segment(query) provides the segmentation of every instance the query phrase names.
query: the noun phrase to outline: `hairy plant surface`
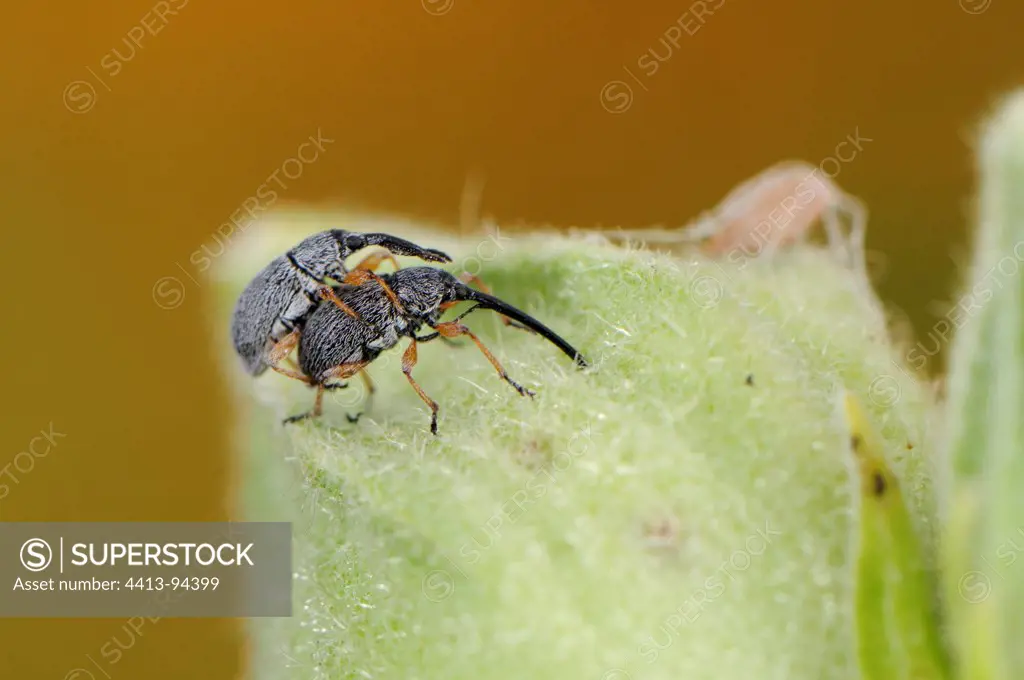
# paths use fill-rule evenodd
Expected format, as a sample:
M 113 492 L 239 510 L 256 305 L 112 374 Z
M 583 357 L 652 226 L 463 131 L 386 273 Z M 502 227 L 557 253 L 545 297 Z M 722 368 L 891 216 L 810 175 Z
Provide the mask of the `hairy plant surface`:
M 440 406 L 439 437 L 429 434 L 429 413 L 399 370 L 403 343 L 369 367 L 378 388 L 371 410 L 354 426 L 345 420 L 366 398 L 360 380 L 327 395 L 322 421 L 280 428 L 280 418 L 310 408 L 313 392 L 276 375 L 261 381 L 251 423 L 255 466 L 275 471 L 252 480 L 250 487 L 282 499 L 273 517 L 289 511 L 296 518 L 297 618 L 262 634 L 285 648 L 289 678 L 710 678 L 842 679 L 860 677 L 856 588 L 861 484 L 854 467 L 840 396 L 853 394 L 878 434 L 878 451 L 899 481 L 920 553 L 910 556 L 929 579 L 936 569 L 937 540 L 932 391 L 909 375 L 900 348 L 890 345 L 882 311 L 863 283 L 816 248 L 796 248 L 767 261 L 681 259 L 549 234 L 460 240 L 403 230 L 397 234 L 452 253 L 457 267 L 479 273 L 497 295 L 539 318 L 584 353 L 594 366 L 583 372 L 539 336 L 503 326 L 491 312 L 475 312 L 464 320 L 495 353 L 513 378 L 538 392 L 535 399 L 521 397 L 499 377 L 474 345 L 422 344 L 414 376 Z M 257 267 L 251 260 L 229 271 L 226 300 Z M 925 588 L 911 604 L 933 613 L 936 593 Z M 273 477 L 298 478 L 295 487 Z

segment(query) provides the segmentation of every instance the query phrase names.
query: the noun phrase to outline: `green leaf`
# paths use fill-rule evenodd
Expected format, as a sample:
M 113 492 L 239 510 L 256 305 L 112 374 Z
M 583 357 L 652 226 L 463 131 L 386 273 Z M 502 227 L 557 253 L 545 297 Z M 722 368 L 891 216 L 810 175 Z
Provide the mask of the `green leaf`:
M 917 536 L 904 501 L 899 482 L 886 461 L 883 444 L 859 400 L 853 394 L 844 394 L 844 413 L 849 433 L 849 447 L 854 457 L 859 498 L 860 529 L 858 543 L 856 600 L 859 658 L 863 680 L 941 680 L 949 677 L 948 661 L 943 644 L 936 610 L 935 587 L 926 568 Z
M 1024 277 L 1021 272 L 1024 256 L 1024 91 L 1002 102 L 982 133 L 979 158 L 978 228 L 967 286 L 957 306 L 967 314 L 951 350 L 948 410 L 947 459 L 952 468 L 952 506 L 945 543 L 946 591 L 959 660 L 959 677 L 969 680 L 1005 680 L 1022 677 L 1024 666 L 1024 569 L 1017 562 L 1024 543 L 1024 461 L 1021 448 L 1024 441 Z

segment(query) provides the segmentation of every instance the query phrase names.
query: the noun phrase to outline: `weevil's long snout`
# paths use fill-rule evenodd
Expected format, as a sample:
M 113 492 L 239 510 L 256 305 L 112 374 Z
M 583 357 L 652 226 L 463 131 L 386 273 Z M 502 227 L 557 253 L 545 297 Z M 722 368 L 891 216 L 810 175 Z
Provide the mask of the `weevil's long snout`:
M 552 330 L 536 319 L 515 307 L 495 297 L 460 284 L 457 290 L 457 299 L 478 302 L 480 307 L 490 309 L 499 313 L 520 323 L 544 337 L 566 354 L 582 369 L 589 365 L 582 355 L 566 341 Z
M 342 230 L 335 230 L 344 240 L 345 245 L 351 252 L 370 246 L 381 246 L 395 254 L 420 258 L 427 261 L 443 263 L 448 263 L 452 261 L 450 256 L 443 252 L 435 249 L 426 248 L 402 238 L 383 233 L 362 233 L 346 232 Z

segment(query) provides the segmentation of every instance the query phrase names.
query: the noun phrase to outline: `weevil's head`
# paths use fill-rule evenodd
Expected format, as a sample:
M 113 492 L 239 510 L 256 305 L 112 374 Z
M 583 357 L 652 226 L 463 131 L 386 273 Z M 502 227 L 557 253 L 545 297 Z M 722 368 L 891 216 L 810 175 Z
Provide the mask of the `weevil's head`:
M 572 359 L 581 368 L 588 366 L 587 362 L 579 352 L 557 334 L 538 320 L 508 303 L 488 293 L 470 288 L 467 284 L 450 274 L 444 272 L 442 300 L 440 304 L 462 301 L 470 301 L 476 303 L 475 307 L 494 311 L 516 322 L 551 342 Z
M 401 301 L 408 317 L 420 322 L 433 326 L 437 325 L 448 304 L 465 301 L 474 302 L 478 308 L 493 310 L 519 323 L 545 338 L 574 360 L 579 367 L 586 367 L 587 363 L 580 353 L 554 332 L 539 321 L 513 306 L 491 295 L 472 288 L 447 271 L 424 266 L 406 268 L 381 277 L 390 285 Z

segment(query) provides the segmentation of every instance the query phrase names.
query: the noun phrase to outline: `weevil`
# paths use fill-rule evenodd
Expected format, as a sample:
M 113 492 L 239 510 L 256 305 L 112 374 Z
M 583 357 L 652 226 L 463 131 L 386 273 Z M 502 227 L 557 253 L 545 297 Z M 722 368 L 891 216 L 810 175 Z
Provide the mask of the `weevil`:
M 675 230 L 649 229 L 624 231 L 621 236 L 654 244 L 681 244 L 689 242 L 700 242 L 702 250 L 709 255 L 720 256 L 731 251 L 742 250 L 745 254 L 771 256 L 778 248 L 806 239 L 815 223 L 823 222 L 830 246 L 857 271 L 866 276 L 864 245 L 867 209 L 861 200 L 843 191 L 817 167 L 800 160 L 787 160 L 778 163 L 736 186 L 710 211 L 704 213 L 688 226 Z M 841 225 L 844 214 L 849 220 L 849 243 L 844 243 Z
M 345 313 L 355 318 L 357 314 L 335 295 L 327 279 L 357 286 L 370 281 L 381 282 L 374 270 L 387 260 L 398 268 L 394 255 L 414 256 L 427 261 L 443 263 L 451 262 L 451 258 L 441 251 L 422 247 L 406 240 L 383 233 L 359 233 L 333 229 L 310 235 L 284 254 L 274 259 L 253 278 L 238 298 L 232 317 L 231 332 L 234 346 L 247 372 L 258 377 L 269 367 L 289 377 L 302 379 L 299 372 L 277 366 L 287 356 L 301 332 L 304 323 L 324 297 Z M 352 253 L 368 246 L 381 246 L 388 252 L 371 254 L 349 271 L 343 261 Z M 382 291 L 397 304 L 397 297 L 385 283 Z
M 329 294 L 322 293 L 324 300 L 309 317 L 300 337 L 289 342 L 297 343 L 299 366 L 303 374 L 299 379 L 318 389 L 312 411 L 285 419 L 287 423 L 321 415 L 323 391 L 360 373 L 366 378 L 364 369 L 383 352 L 396 346 L 403 337 L 411 341 L 402 356 L 402 371 L 417 394 L 431 410 L 431 433 L 437 434 L 438 405 L 413 378 L 412 371 L 417 364 L 417 344 L 440 338 L 468 337 L 481 351 L 496 370 L 500 378 L 512 386 L 520 395 L 533 397 L 535 393 L 512 379 L 496 358 L 461 320 L 476 309 L 490 309 L 545 338 L 573 360 L 580 369 L 589 366 L 583 356 L 565 340 L 535 318 L 492 295 L 473 289 L 450 272 L 420 265 L 381 275 L 381 282 L 372 281 L 360 286 L 337 285 L 332 292 L 357 314 L 364 324 L 329 301 Z M 462 301 L 475 302 L 473 306 L 449 322 L 439 320 L 446 310 Z M 384 291 L 384 286 L 390 286 L 400 301 L 401 305 L 394 305 Z M 432 333 L 417 335 L 423 326 L 433 329 Z

